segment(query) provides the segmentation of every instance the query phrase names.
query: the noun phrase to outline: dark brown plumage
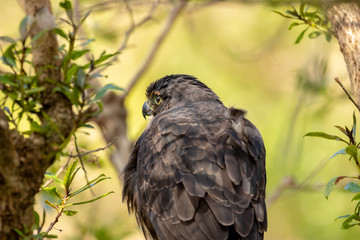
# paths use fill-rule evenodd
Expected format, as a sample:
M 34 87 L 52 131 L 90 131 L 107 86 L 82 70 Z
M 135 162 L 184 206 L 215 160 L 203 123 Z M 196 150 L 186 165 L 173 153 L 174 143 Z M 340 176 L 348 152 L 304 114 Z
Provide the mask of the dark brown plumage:
M 143 107 L 143 114 L 153 116 L 144 132 L 136 142 L 123 175 L 124 179 L 123 200 L 127 202 L 129 210 L 134 211 L 138 222 L 147 238 L 170 240 L 175 239 L 195 240 L 208 239 L 263 239 L 263 235 L 267 228 L 267 218 L 265 200 L 266 173 L 265 168 L 265 150 L 262 138 L 256 127 L 244 117 L 245 111 L 233 108 L 226 108 L 215 94 L 204 84 L 192 76 L 184 75 L 170 75 L 156 81 L 147 88 L 146 94 L 148 98 Z

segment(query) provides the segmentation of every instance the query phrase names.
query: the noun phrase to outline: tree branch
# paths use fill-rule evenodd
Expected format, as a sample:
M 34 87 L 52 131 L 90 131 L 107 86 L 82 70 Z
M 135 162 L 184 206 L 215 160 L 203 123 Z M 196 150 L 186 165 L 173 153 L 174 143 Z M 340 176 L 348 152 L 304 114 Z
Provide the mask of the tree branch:
M 337 77 L 336 76 L 335 80 L 341 87 L 345 93 L 348 97 L 351 102 L 355 105 L 359 112 L 360 112 L 360 107 L 351 96 L 347 91 L 343 85 Z
M 126 31 L 124 39 L 121 45 L 118 50 L 118 52 L 121 52 L 127 47 L 129 39 L 134 30 L 153 18 L 154 13 L 158 5 L 158 1 L 154 2 L 149 12 L 142 20 L 137 23 L 135 23 L 131 7 L 130 6 L 128 0 L 125 0 L 126 7 L 128 10 L 131 22 L 131 24 L 130 28 Z M 120 55 L 116 55 L 116 56 L 113 61 L 117 61 L 119 56 Z
M 181 0 L 173 9 L 168 18 L 164 27 L 160 33 L 158 37 L 151 48 L 149 53 L 142 64 L 138 70 L 132 78 L 125 94 L 129 93 L 136 83 L 143 75 L 150 66 L 164 40 L 170 31 L 176 20 L 186 6 L 186 2 L 185 0 Z

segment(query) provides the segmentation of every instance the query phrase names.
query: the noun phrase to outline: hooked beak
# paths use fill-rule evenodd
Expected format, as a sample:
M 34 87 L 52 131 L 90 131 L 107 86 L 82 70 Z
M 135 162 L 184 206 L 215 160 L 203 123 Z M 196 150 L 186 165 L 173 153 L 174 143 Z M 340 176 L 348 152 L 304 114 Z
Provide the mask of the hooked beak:
M 152 110 L 149 104 L 148 105 L 148 101 L 145 101 L 144 105 L 143 103 L 142 112 L 143 116 L 146 120 L 146 116 L 152 116 Z

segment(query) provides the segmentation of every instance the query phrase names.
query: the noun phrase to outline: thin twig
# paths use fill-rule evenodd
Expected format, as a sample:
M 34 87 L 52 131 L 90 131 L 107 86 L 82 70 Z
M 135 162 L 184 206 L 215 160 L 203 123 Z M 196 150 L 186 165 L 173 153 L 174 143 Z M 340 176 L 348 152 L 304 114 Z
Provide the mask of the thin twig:
M 159 3 L 158 0 L 155 1 L 147 15 L 137 23 L 136 24 L 134 19 L 133 12 L 133 11 L 128 2 L 128 0 L 124 0 L 126 8 L 128 12 L 131 23 L 131 25 L 129 29 L 125 32 L 125 35 L 123 40 L 120 46 L 117 51 L 121 53 L 123 50 L 127 48 L 129 40 L 132 34 L 136 29 L 136 28 L 140 27 L 148 21 L 152 19 L 155 11 L 156 10 Z M 119 54 L 117 54 L 107 63 L 112 63 L 118 61 L 119 57 Z M 105 66 L 97 71 L 96 72 L 96 73 L 100 73 L 107 69 L 110 64 L 106 66 Z
M 294 190 L 291 195 L 287 195 L 287 197 L 292 196 L 300 191 L 305 190 L 315 190 L 319 188 L 321 186 L 317 185 L 310 185 L 309 182 L 316 177 L 321 170 L 329 163 L 329 159 L 327 158 L 317 164 L 313 169 L 301 182 L 297 182 L 294 178 L 293 176 L 285 176 L 282 181 L 276 188 L 268 198 L 267 203 L 268 209 L 272 205 L 284 195 L 284 191 L 287 190 Z
M 144 74 L 151 64 L 165 38 L 168 34 L 173 26 L 176 20 L 186 5 L 186 1 L 182 0 L 181 2 L 174 7 L 169 16 L 163 29 L 156 40 L 155 41 L 148 55 L 143 63 L 135 74 L 131 80 L 129 85 L 125 94 L 129 93 L 136 83 L 142 76 Z
M 137 23 L 135 23 L 133 12 L 128 2 L 128 0 L 124 0 L 125 2 L 126 10 L 127 8 L 130 18 L 131 24 L 130 28 L 126 31 L 124 39 L 121 45 L 117 51 L 120 52 L 121 52 L 127 47 L 129 39 L 134 30 L 153 18 L 154 13 L 158 5 L 158 1 L 156 1 L 153 3 L 152 7 L 149 12 L 142 20 Z M 120 55 L 116 55 L 116 56 L 113 61 L 117 61 L 119 56 Z
M 54 226 L 58 221 L 62 214 L 63 210 L 64 209 L 60 210 L 55 218 L 56 219 L 52 222 L 51 223 L 50 225 L 41 239 L 45 239 L 43 238 L 46 237 L 51 230 L 52 230 Z
M 74 158 L 78 157 L 80 158 L 92 153 L 104 150 L 109 148 L 117 141 L 117 137 L 115 138 L 108 144 L 104 147 L 98 148 L 94 150 L 88 151 L 84 153 L 73 155 L 72 154 L 66 155 L 70 158 Z
M 87 184 L 89 184 L 89 180 L 87 174 L 87 172 L 84 165 L 82 157 L 80 154 L 80 150 L 78 145 L 76 136 L 74 133 L 74 141 L 75 147 L 80 163 L 84 173 L 85 179 Z M 91 191 L 93 195 L 94 193 L 91 188 L 90 191 Z
M 335 78 L 334 80 L 339 84 L 346 94 L 353 104 L 355 105 L 359 112 L 360 112 L 360 107 L 354 100 L 347 91 L 338 78 L 339 77 L 335 77 Z
M 65 169 L 68 165 L 71 159 L 71 157 L 68 157 L 68 159 L 66 163 L 59 168 L 55 175 L 58 176 L 64 171 L 65 171 Z M 46 187 L 53 182 L 55 181 L 51 179 L 50 178 L 47 182 L 46 181 L 42 187 Z
M 291 176 L 285 176 L 282 180 L 282 181 L 276 188 L 270 196 L 269 196 L 266 204 L 268 208 L 282 196 L 284 190 L 289 188 L 295 185 L 295 181 L 293 177 Z
M 324 184 L 314 184 L 312 185 L 308 184 L 304 184 L 304 182 L 298 183 L 295 180 L 293 176 L 285 176 L 282 181 L 268 198 L 266 202 L 267 208 L 269 208 L 277 201 L 282 197 L 284 198 L 282 199 L 287 198 L 293 196 L 301 191 L 316 191 L 322 188 Z M 285 190 L 291 190 L 293 191 L 285 196 L 287 197 L 283 197 L 284 195 Z

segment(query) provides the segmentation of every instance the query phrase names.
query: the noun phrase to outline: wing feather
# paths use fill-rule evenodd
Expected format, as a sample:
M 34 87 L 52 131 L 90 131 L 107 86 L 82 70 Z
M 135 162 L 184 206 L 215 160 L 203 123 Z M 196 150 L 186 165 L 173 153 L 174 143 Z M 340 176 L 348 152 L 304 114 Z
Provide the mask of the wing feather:
M 198 206 L 199 198 L 199 197 L 189 195 L 185 190 L 183 184 L 178 184 L 174 191 L 173 192 L 173 196 L 176 212 L 178 217 L 183 221 L 188 221 L 192 219 L 193 219 L 196 210 Z
M 199 207 L 196 213 L 194 218 L 201 230 L 206 236 L 208 239 L 219 240 L 226 239 L 228 235 L 228 231 L 226 227 L 225 227 L 220 224 L 212 213 L 204 200 L 201 200 L 200 204 L 199 202 Z

